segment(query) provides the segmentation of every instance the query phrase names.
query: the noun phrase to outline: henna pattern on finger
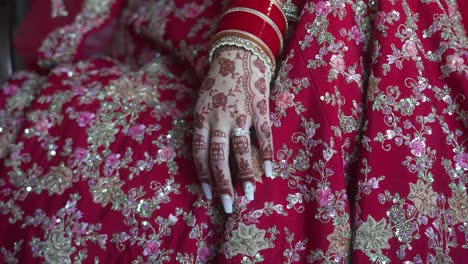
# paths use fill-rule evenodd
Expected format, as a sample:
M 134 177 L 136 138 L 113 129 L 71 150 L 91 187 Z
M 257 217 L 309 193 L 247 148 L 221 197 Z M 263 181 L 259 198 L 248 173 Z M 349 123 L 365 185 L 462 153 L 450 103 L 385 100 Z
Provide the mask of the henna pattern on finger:
M 270 128 L 269 123 L 268 121 L 264 121 L 261 126 L 260 129 L 263 134 L 264 134 L 267 139 L 269 139 L 271 136 Z
M 215 130 L 211 131 L 211 137 L 214 137 L 227 138 L 226 133 L 224 131 L 220 130 Z
M 205 136 L 200 134 L 194 134 L 193 141 L 193 150 L 197 151 L 204 150 L 207 148 L 206 143 Z
M 242 155 L 249 152 L 249 140 L 247 136 L 235 136 L 232 138 L 233 144 L 233 151 L 235 154 Z
M 257 106 L 258 109 L 261 115 L 266 115 L 268 111 L 268 108 L 267 103 L 265 99 L 263 99 L 259 101 L 256 106 Z
M 241 175 L 247 175 L 252 174 L 254 173 L 252 168 L 251 168 L 247 159 L 242 158 L 240 159 L 239 170 Z
M 196 113 L 194 117 L 194 126 L 197 128 L 202 129 L 204 127 L 205 117 L 204 115 L 197 113 Z
M 226 177 L 222 170 L 219 166 L 215 165 L 213 169 L 213 172 L 215 184 L 215 191 L 216 191 L 220 194 L 227 194 L 231 196 L 232 198 L 232 194 L 230 186 L 231 184 L 230 180 Z
M 255 80 L 254 86 L 261 94 L 265 94 L 267 88 L 266 84 L 266 80 L 262 77 L 260 78 L 256 81 Z
M 243 114 L 242 114 L 238 116 L 235 121 L 237 126 L 243 129 L 244 129 L 247 121 L 247 115 Z
M 267 146 L 263 148 L 262 153 L 264 161 L 265 160 L 270 160 L 270 162 L 273 158 L 273 152 L 272 147 L 269 143 Z
M 225 159 L 225 153 L 224 149 L 226 145 L 224 142 L 212 142 L 210 146 L 210 159 L 214 161 L 226 160 Z
M 207 168 L 204 168 L 203 164 L 197 159 L 195 159 L 195 165 L 198 175 L 200 182 L 205 183 L 207 183 L 211 185 L 211 180 L 209 176 L 209 172 Z
M 248 161 L 248 160 L 242 158 L 240 159 L 239 168 L 239 177 L 240 177 L 242 181 L 254 181 L 254 173 L 253 169 L 250 165 Z

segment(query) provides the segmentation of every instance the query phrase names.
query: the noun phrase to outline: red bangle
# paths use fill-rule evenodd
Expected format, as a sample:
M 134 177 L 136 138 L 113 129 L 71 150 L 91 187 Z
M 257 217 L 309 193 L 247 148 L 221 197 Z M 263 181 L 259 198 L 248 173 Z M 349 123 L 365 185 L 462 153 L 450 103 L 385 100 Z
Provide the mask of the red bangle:
M 229 4 L 229 5 L 236 4 L 234 5 L 248 6 L 246 5 L 252 2 L 263 2 L 258 4 L 269 5 L 274 5 L 280 10 L 282 10 L 283 5 L 286 0 L 253 0 L 255 1 L 249 0 L 232 0 Z
M 281 31 L 283 36 L 287 29 L 287 21 L 286 17 L 282 11 L 278 4 L 272 1 L 263 1 L 241 0 L 232 0 L 227 9 L 227 10 L 238 7 L 248 8 L 253 9 L 264 14 L 270 18 L 278 27 Z
M 242 7 L 236 7 L 226 11 L 223 15 L 224 17 L 228 14 L 238 12 L 238 16 L 244 16 L 244 15 L 240 13 L 247 13 L 251 14 L 260 18 L 265 22 L 273 29 L 276 34 L 277 38 L 279 39 L 280 45 L 280 52 L 283 48 L 283 38 L 284 32 L 282 32 L 279 28 L 269 17 L 262 13 L 256 10 L 248 8 Z
M 282 43 L 282 36 L 278 37 L 278 36 L 274 29 L 264 20 L 262 18 L 251 13 L 243 12 L 234 12 L 232 13 L 228 13 L 223 16 L 220 22 L 220 26 L 217 31 L 219 32 L 225 30 L 235 30 L 244 31 L 256 36 L 263 41 L 270 50 L 274 57 L 274 58 L 278 58 L 280 51 Z

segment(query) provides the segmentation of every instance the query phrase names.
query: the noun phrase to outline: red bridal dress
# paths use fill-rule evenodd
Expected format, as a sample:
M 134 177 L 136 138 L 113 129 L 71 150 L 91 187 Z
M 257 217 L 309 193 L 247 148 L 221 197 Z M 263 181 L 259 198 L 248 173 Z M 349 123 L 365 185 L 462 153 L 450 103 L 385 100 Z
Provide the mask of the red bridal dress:
M 16 34 L 15 44 L 31 70 L 17 72 L 2 86 L 0 104 L 0 256 L 2 263 L 391 263 L 468 263 L 468 151 L 468 42 L 456 0 L 320 0 L 294 1 L 302 13 L 283 52 L 272 88 L 270 105 L 275 151 L 274 178 L 265 178 L 259 168 L 255 201 L 247 201 L 237 181 L 234 214 L 226 215 L 217 201 L 210 203 L 203 197 L 191 156 L 191 135 L 193 104 L 205 70 L 208 45 L 226 2 L 210 0 L 56 0 L 46 1 L 32 0 L 30 13 Z

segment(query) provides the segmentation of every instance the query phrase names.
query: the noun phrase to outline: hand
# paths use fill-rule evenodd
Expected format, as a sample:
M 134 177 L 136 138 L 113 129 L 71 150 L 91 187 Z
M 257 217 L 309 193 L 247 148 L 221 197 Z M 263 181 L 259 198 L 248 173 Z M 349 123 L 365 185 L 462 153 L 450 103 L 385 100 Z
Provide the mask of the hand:
M 243 185 L 245 197 L 249 200 L 254 200 L 255 183 L 251 149 L 251 139 L 249 133 L 249 129 L 254 126 L 261 153 L 264 161 L 264 168 L 266 176 L 271 177 L 272 173 L 273 144 L 269 114 L 269 87 L 270 77 L 263 63 L 249 51 L 235 47 L 223 47 L 218 50 L 207 77 L 202 85 L 195 109 L 193 143 L 193 153 L 198 175 L 202 185 L 203 192 L 208 200 L 213 199 L 212 190 L 216 191 L 220 196 L 225 212 L 232 213 L 233 197 L 233 188 L 229 163 L 229 147 L 232 146 L 239 170 L 239 177 Z

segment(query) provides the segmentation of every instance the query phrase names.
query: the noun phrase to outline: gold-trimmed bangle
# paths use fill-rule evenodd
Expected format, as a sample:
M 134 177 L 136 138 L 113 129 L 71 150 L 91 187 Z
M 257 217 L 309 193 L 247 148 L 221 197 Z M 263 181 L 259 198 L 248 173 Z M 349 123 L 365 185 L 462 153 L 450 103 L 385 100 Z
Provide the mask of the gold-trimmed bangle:
M 243 37 L 235 36 L 231 35 L 227 35 L 213 42 L 208 57 L 210 64 L 213 61 L 215 53 L 220 47 L 227 46 L 234 46 L 245 49 L 251 52 L 259 58 L 265 66 L 267 70 L 268 77 L 272 77 L 274 73 L 275 68 L 275 64 L 271 60 L 265 53 L 256 43 L 249 40 Z
M 259 38 L 256 36 L 248 32 L 239 30 L 232 29 L 230 30 L 225 30 L 218 32 L 213 38 L 211 43 L 215 43 L 224 37 L 233 36 L 245 39 L 254 44 L 261 50 L 263 54 L 262 56 L 267 57 L 269 62 L 270 61 L 269 65 L 272 67 L 273 71 L 274 71 L 276 59 L 269 47 Z

